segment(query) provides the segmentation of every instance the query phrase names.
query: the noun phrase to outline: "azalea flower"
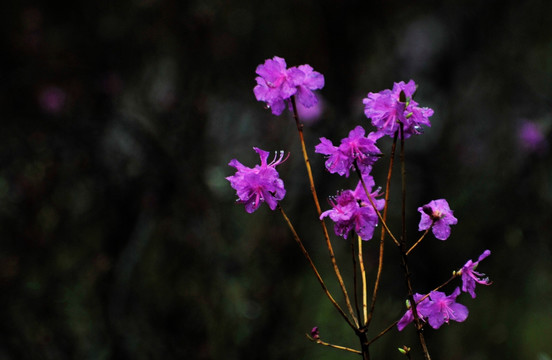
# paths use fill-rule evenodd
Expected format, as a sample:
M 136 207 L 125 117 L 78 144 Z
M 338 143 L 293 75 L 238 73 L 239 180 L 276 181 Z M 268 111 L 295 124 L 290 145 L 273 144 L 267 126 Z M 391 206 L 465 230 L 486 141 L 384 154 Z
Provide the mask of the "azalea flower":
M 392 90 L 387 89 L 376 93 L 369 92 L 366 98 L 362 100 L 365 105 L 365 115 L 371 119 L 373 125 L 384 135 L 393 136 L 399 128 L 401 122 L 403 125 L 403 130 L 404 138 L 408 138 L 412 135 L 423 133 L 421 125 L 427 126 L 431 126 L 429 119 L 434 113 L 432 109 L 424 107 L 419 107 L 417 102 L 411 98 L 416 90 L 416 84 L 412 79 L 408 83 L 401 82 L 395 83 Z
M 229 165 L 237 169 L 236 175 L 225 177 L 237 192 L 238 199 L 237 202 L 245 204 L 245 209 L 249 214 L 258 209 L 262 202 L 266 202 L 271 210 L 275 209 L 279 201 L 283 199 L 286 193 L 283 181 L 279 178 L 279 174 L 274 167 L 284 162 L 288 157 L 284 158 L 284 151 L 280 152 L 279 157 L 275 156 L 273 162 L 267 163 L 269 152 L 254 147 L 253 149 L 259 154 L 261 160 L 261 164 L 251 168 L 242 165 L 238 160 L 234 159 L 230 161 Z
M 462 280 L 462 291 L 467 292 L 474 298 L 476 297 L 475 291 L 476 283 L 484 285 L 489 285 L 492 283 L 488 277 L 482 277 L 486 275 L 475 271 L 475 269 L 479 264 L 479 262 L 486 258 L 491 254 L 490 250 L 485 250 L 479 257 L 477 261 L 473 263 L 470 258 L 458 273 L 461 274 Z
M 429 313 L 427 316 L 427 321 L 434 329 L 438 329 L 442 325 L 452 320 L 459 322 L 463 322 L 467 317 L 469 312 L 466 306 L 456 303 L 456 298 L 460 293 L 460 289 L 457 287 L 451 295 L 446 296 L 444 292 L 434 291 L 430 293 L 431 304 L 429 307 Z
M 417 301 L 416 308 L 417 312 L 420 319 L 428 322 L 431 327 L 438 329 L 445 323 L 449 323 L 450 320 L 461 322 L 465 321 L 469 313 L 467 307 L 456 302 L 456 298 L 460 293 L 458 286 L 451 295 L 447 296 L 444 292 L 436 291 L 432 291 L 426 299 L 419 301 L 424 297 L 419 294 L 414 294 L 414 301 Z M 415 319 L 410 307 L 397 324 L 398 330 L 400 331 Z
M 375 133 L 371 133 L 364 137 L 365 131 L 360 125 L 349 132 L 349 136 L 341 140 L 340 146 L 334 146 L 332 142 L 324 137 L 320 138 L 320 143 L 315 148 L 315 152 L 327 155 L 327 159 L 325 163 L 326 169 L 331 173 L 336 173 L 340 175 L 348 177 L 351 169 L 356 161 L 361 173 L 368 173 L 371 169 L 372 165 L 379 159 L 381 152 L 375 143 L 382 136 Z
M 360 182 L 355 190 L 344 190 L 335 197 L 329 200 L 333 208 L 326 211 L 321 214 L 320 219 L 328 217 L 335 223 L 334 230 L 335 234 L 346 239 L 352 229 L 360 236 L 362 240 L 371 240 L 374 230 L 378 223 L 378 215 L 369 201 Z M 382 210 L 385 203 L 385 199 L 374 199 L 381 195 L 378 190 L 372 192 L 374 181 L 370 175 L 364 175 L 365 183 L 370 194 L 373 199 L 377 209 Z
M 453 212 L 450 208 L 448 202 L 444 199 L 437 199 L 439 200 L 434 200 L 423 206 L 418 208 L 418 210 L 421 214 L 421 219 L 419 225 L 419 231 L 424 231 L 428 229 L 433 225 L 432 232 L 437 239 L 446 240 L 450 235 L 451 231 L 450 226 L 457 224 L 458 220 L 454 217 Z
M 414 300 L 416 303 L 416 309 L 420 319 L 424 322 L 424 318 L 430 314 L 429 305 L 431 305 L 429 297 L 426 297 L 424 300 L 420 300 L 425 296 L 417 293 L 413 295 Z M 410 323 L 414 320 L 413 312 L 411 306 L 407 301 L 408 309 L 403 316 L 397 323 L 398 330 L 401 331 Z
M 283 58 L 276 56 L 272 59 L 268 59 L 256 68 L 256 73 L 260 76 L 256 77 L 257 84 L 253 90 L 257 100 L 265 102 L 275 116 L 282 113 L 292 96 L 297 95 L 297 99 L 299 103 L 308 108 L 317 104 L 318 100 L 312 91 L 323 88 L 324 86 L 324 78 L 322 74 L 313 70 L 311 66 L 306 64 L 296 67 L 286 68 L 287 64 Z

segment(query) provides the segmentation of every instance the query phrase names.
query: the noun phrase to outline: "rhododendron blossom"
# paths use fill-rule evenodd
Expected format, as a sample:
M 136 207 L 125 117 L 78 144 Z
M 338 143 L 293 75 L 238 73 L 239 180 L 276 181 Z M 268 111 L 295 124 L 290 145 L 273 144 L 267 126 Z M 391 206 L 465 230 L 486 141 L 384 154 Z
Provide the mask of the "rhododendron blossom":
M 365 131 L 360 125 L 349 132 L 349 136 L 341 140 L 340 146 L 334 146 L 332 142 L 324 137 L 320 138 L 320 143 L 315 148 L 315 152 L 327 155 L 327 159 L 325 163 L 327 170 L 331 173 L 336 173 L 340 175 L 348 177 L 350 170 L 354 165 L 355 161 L 357 165 L 362 173 L 368 173 L 373 165 L 379 158 L 381 152 L 375 143 L 381 136 L 375 133 L 371 133 L 364 137 Z
M 334 230 L 336 235 L 341 236 L 346 239 L 350 231 L 353 230 L 360 236 L 362 240 L 371 240 L 374 230 L 378 223 L 378 215 L 369 201 L 367 196 L 360 181 L 355 190 L 344 190 L 329 201 L 333 208 L 326 211 L 321 214 L 320 219 L 328 217 L 335 223 Z M 370 175 L 365 175 L 364 180 L 367 188 L 378 210 L 382 210 L 385 203 L 385 199 L 376 199 L 376 197 L 381 195 L 378 190 L 372 192 L 374 181 Z
M 323 88 L 324 84 L 324 76 L 318 72 L 314 71 L 310 65 L 301 65 L 297 67 L 286 68 L 286 63 L 284 59 L 276 56 L 272 59 L 268 59 L 262 64 L 257 67 L 256 73 L 260 76 L 256 77 L 257 84 L 253 90 L 257 100 L 265 102 L 274 115 L 280 115 L 283 111 L 292 96 L 297 95 L 297 100 L 304 106 L 308 108 L 317 104 L 318 100 L 312 91 Z
M 445 323 L 449 323 L 450 320 L 462 322 L 467 318 L 469 312 L 466 306 L 463 305 L 456 302 L 456 298 L 460 293 L 460 289 L 457 287 L 451 295 L 447 296 L 444 292 L 436 291 L 430 292 L 429 296 L 423 300 L 419 301 L 424 297 L 419 294 L 414 294 L 414 301 L 419 302 L 416 306 L 417 313 L 420 319 L 428 322 L 431 327 L 438 329 Z M 414 320 L 411 307 L 397 323 L 398 329 L 400 331 L 408 324 Z
M 491 254 L 490 250 L 486 250 L 479 256 L 478 261 L 474 262 L 470 258 L 466 263 L 459 272 L 461 275 L 463 284 L 462 287 L 462 291 L 467 292 L 474 298 L 476 297 L 475 291 L 476 283 L 484 285 L 490 285 L 491 283 L 488 277 L 482 277 L 486 275 L 475 271 L 475 269 L 479 264 L 479 262 L 486 258 Z
M 267 163 L 269 153 L 254 146 L 254 150 L 259 154 L 262 163 L 253 168 L 249 168 L 241 164 L 238 160 L 234 159 L 230 161 L 229 165 L 237 169 L 236 175 L 225 177 L 237 192 L 238 199 L 237 202 L 245 204 L 245 209 L 249 214 L 258 209 L 262 202 L 266 202 L 272 211 L 275 209 L 279 201 L 283 199 L 286 193 L 283 181 L 280 179 L 275 167 L 285 161 L 284 154 L 281 150 L 279 157 L 275 157 L 271 163 Z
M 372 124 L 384 135 L 393 136 L 399 129 L 401 122 L 403 125 L 404 138 L 408 138 L 412 135 L 419 134 L 423 132 L 421 125 L 427 126 L 431 126 L 429 119 L 434 113 L 433 109 L 419 107 L 417 102 L 411 98 L 416 90 L 416 84 L 412 79 L 408 83 L 401 82 L 395 83 L 392 90 L 387 89 L 376 93 L 369 92 L 366 98 L 362 100 L 365 106 L 365 115 L 372 120 Z
M 419 231 L 423 231 L 428 229 L 432 226 L 432 232 L 437 239 L 444 240 L 448 239 L 451 232 L 450 225 L 454 225 L 457 224 L 457 218 L 453 216 L 453 212 L 450 208 L 448 202 L 444 199 L 437 199 L 439 200 L 434 200 L 423 206 L 418 208 L 418 210 L 421 214 L 421 219 L 419 225 Z

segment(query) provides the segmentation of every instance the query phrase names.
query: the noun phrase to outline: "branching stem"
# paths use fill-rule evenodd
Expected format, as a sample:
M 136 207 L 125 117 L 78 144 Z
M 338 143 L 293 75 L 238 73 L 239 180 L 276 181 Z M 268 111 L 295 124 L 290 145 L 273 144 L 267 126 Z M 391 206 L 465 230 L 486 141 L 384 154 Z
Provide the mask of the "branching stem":
M 323 219 L 320 219 L 321 213 L 321 209 L 316 191 L 309 159 L 303 135 L 303 125 L 299 120 L 295 98 L 295 96 L 290 97 L 293 110 L 293 114 L 299 135 L 303 156 L 307 171 L 310 185 L 310 188 L 324 236 L 334 270 L 335 273 L 341 288 L 344 295 L 348 310 L 353 319 L 354 323 L 358 328 L 358 321 L 353 310 L 341 273 L 337 264 L 327 228 Z
M 422 330 L 423 325 L 418 315 L 416 308 L 416 303 L 413 297 L 413 292 L 409 270 L 407 262 L 406 233 L 406 174 L 405 163 L 404 140 L 404 125 L 400 122 L 399 134 L 401 147 L 400 151 L 401 171 L 402 195 L 402 230 L 400 246 L 401 259 L 405 277 L 408 293 L 408 298 L 412 306 L 412 311 L 419 341 L 423 351 L 425 360 L 431 360 L 431 359 Z
M 432 220 L 432 222 L 431 226 L 427 229 L 426 230 L 422 235 L 416 242 L 416 243 L 412 245 L 408 251 L 406 253 L 407 257 L 413 249 L 423 240 L 428 233 L 431 228 L 433 225 L 434 224 L 434 220 Z
M 342 346 L 329 343 L 325 342 L 320 339 L 315 339 L 310 336 L 307 334 L 305 334 L 308 339 L 318 344 L 330 347 L 337 349 L 346 351 L 361 355 L 363 353 L 362 352 L 357 350 Z
M 371 321 L 374 312 L 377 295 L 379 287 L 383 265 L 384 245 L 384 241 L 386 232 L 384 227 L 382 227 L 381 231 L 379 252 L 378 265 L 377 273 L 373 291 L 370 309 L 366 322 L 365 326 L 367 327 Z M 390 156 L 389 165 L 386 183 L 385 194 L 385 203 L 383 213 L 383 220 L 387 220 L 388 205 L 390 189 L 390 185 L 394 161 L 397 140 L 398 132 L 396 132 L 394 136 Z
M 340 306 L 335 300 L 329 291 L 316 267 L 311 258 L 308 252 L 304 246 L 301 240 L 291 222 L 281 206 L 278 204 L 278 209 L 282 215 L 292 233 L 295 240 L 299 246 L 303 254 L 307 260 L 312 269 L 324 292 L 330 301 L 338 311 L 351 327 L 353 330 L 357 331 L 357 327 L 355 323 L 354 325 L 349 318 L 345 313 Z

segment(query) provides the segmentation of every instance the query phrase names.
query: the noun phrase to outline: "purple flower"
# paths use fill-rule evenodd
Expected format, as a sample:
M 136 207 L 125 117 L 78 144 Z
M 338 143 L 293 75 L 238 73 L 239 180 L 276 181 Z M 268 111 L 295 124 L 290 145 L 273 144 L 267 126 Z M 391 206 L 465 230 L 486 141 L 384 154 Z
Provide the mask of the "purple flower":
M 283 150 L 277 159 L 276 155 L 271 163 L 267 163 L 269 152 L 254 147 L 253 149 L 260 155 L 261 163 L 253 168 L 249 168 L 241 164 L 238 160 L 234 159 L 230 161 L 229 165 L 237 169 L 236 174 L 226 178 L 237 192 L 238 199 L 237 202 L 245 204 L 245 210 L 249 213 L 255 212 L 263 201 L 267 203 L 271 210 L 275 209 L 279 201 L 283 199 L 286 193 L 283 181 L 280 179 L 275 167 L 285 161 Z
M 326 211 L 321 214 L 320 218 L 329 217 L 335 223 L 334 230 L 335 234 L 346 239 L 350 231 L 353 230 L 364 240 L 371 240 L 374 230 L 378 222 L 378 216 L 372 205 L 370 204 L 360 182 L 355 191 L 349 190 L 344 190 L 335 197 L 329 200 L 333 208 Z M 382 210 L 385 202 L 384 198 L 377 200 L 375 198 L 381 195 L 378 190 L 372 192 L 374 181 L 370 175 L 364 175 L 367 188 L 378 210 Z
M 457 287 L 451 295 L 447 296 L 445 293 L 437 291 L 432 291 L 429 295 L 429 297 L 419 302 L 423 296 L 419 294 L 414 294 L 414 299 L 417 303 L 416 307 L 418 315 L 423 321 L 427 321 L 433 329 L 438 329 L 445 323 L 447 323 L 451 320 L 462 322 L 467 318 L 469 312 L 466 306 L 456 303 L 456 298 L 460 293 L 460 289 Z M 397 323 L 398 329 L 400 331 L 414 320 L 411 307 Z
M 319 121 L 321 116 L 323 113 L 325 107 L 322 99 L 318 99 L 318 103 L 310 107 L 306 107 L 299 102 L 297 104 L 297 111 L 300 118 L 304 124 L 313 124 Z
M 319 103 L 312 90 L 322 89 L 324 86 L 324 79 L 323 75 L 313 70 L 313 68 L 309 65 L 305 64 L 295 68 L 290 68 L 288 71 L 291 75 L 292 80 L 297 90 L 297 100 L 305 107 L 309 108 Z
M 55 86 L 48 86 L 40 92 L 39 97 L 39 104 L 43 111 L 50 114 L 60 114 L 66 104 L 67 94 L 62 88 Z
M 427 320 L 431 327 L 437 329 L 442 325 L 452 320 L 459 322 L 463 322 L 467 317 L 469 312 L 466 306 L 456 303 L 456 298 L 460 293 L 460 289 L 457 287 L 451 295 L 446 296 L 444 292 L 434 291 L 430 292 L 430 304 L 428 307 L 429 314 L 427 316 Z
M 412 79 L 408 83 L 401 82 L 395 83 L 392 90 L 387 89 L 377 93 L 368 93 L 367 98 L 363 99 L 365 106 L 365 115 L 372 120 L 372 124 L 384 135 L 394 136 L 395 132 L 399 129 L 399 123 L 402 123 L 404 127 L 404 138 L 407 138 L 415 134 L 419 134 L 423 132 L 421 125 L 431 126 L 429 119 L 434 113 L 432 109 L 419 107 L 417 102 L 411 98 L 416 90 L 416 84 Z
M 381 152 L 375 143 L 381 136 L 375 133 L 371 133 L 364 137 L 365 131 L 361 126 L 357 126 L 356 128 L 350 131 L 347 138 L 342 139 L 339 147 L 334 146 L 332 142 L 324 137 L 320 138 L 321 143 L 315 147 L 315 152 L 329 156 L 325 163 L 326 169 L 331 173 L 336 173 L 342 176 L 349 177 L 349 172 L 355 161 L 362 173 L 368 173 L 373 165 L 378 159 Z
M 457 224 L 457 218 L 454 217 L 453 212 L 450 208 L 448 202 L 444 199 L 437 199 L 439 200 L 434 200 L 423 206 L 418 208 L 418 210 L 421 214 L 421 219 L 419 225 L 419 231 L 423 231 L 429 229 L 433 225 L 432 231 L 436 238 L 442 240 L 447 240 L 451 232 L 450 225 L 454 225 Z
M 306 107 L 310 107 L 317 104 L 317 100 L 312 90 L 321 89 L 324 85 L 324 79 L 323 75 L 317 72 L 309 65 L 303 65 L 287 69 L 285 59 L 276 56 L 272 59 L 268 59 L 262 64 L 257 67 L 256 73 L 260 76 L 256 77 L 257 84 L 254 88 L 254 93 L 257 99 L 266 103 L 274 115 L 280 115 L 286 107 L 286 104 L 292 96 L 297 94 L 297 98 L 300 103 Z
M 429 307 L 427 306 L 431 305 L 429 297 L 426 297 L 423 301 L 419 301 L 425 296 L 417 293 L 413 295 L 415 303 L 416 301 L 416 306 L 417 312 L 421 320 L 422 320 L 430 314 Z M 410 323 L 414 320 L 412 309 L 409 302 L 408 304 L 409 308 L 402 317 L 397 324 L 398 330 L 401 331 Z
M 548 144 L 545 135 L 541 126 L 537 123 L 529 121 L 524 121 L 521 125 L 518 130 L 518 137 L 519 143 L 521 147 L 525 152 L 530 153 L 534 153 L 541 154 L 547 151 Z
M 380 211 L 384 208 L 385 204 L 385 199 L 376 199 L 382 195 L 381 188 L 377 188 L 374 192 L 372 189 L 375 185 L 375 182 L 373 178 L 370 174 L 364 173 L 363 178 L 366 188 L 370 193 L 370 197 L 371 197 L 378 211 Z M 365 191 L 361 181 L 359 181 L 353 193 L 356 199 L 360 202 L 361 206 L 368 206 L 372 207 L 371 203 L 368 198 Z
M 474 298 L 476 297 L 475 291 L 476 283 L 484 285 L 489 285 L 492 283 L 488 277 L 482 278 L 485 274 L 477 272 L 475 270 L 479 263 L 481 261 L 487 257 L 491 254 L 490 250 L 485 250 L 479 257 L 477 261 L 473 263 L 470 258 L 458 273 L 461 274 L 463 283 L 462 287 L 462 291 L 467 292 Z

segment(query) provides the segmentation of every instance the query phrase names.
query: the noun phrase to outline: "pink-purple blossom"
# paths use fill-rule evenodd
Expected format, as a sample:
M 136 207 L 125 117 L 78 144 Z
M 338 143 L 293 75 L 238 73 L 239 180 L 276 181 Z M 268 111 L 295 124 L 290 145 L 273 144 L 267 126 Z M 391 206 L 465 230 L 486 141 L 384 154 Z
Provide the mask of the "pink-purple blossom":
M 419 225 L 419 231 L 424 231 L 432 227 L 432 231 L 435 237 L 440 240 L 447 240 L 451 232 L 450 226 L 457 224 L 457 218 L 453 216 L 453 212 L 450 208 L 448 202 L 444 199 L 439 199 L 437 200 L 433 200 L 429 203 L 423 206 L 418 208 L 418 210 L 421 214 L 421 219 Z
M 401 82 L 395 83 L 392 90 L 387 89 L 376 93 L 370 92 L 363 100 L 365 107 L 365 115 L 372 120 L 372 123 L 382 134 L 392 136 L 398 131 L 401 123 L 403 124 L 404 139 L 413 135 L 423 133 L 422 125 L 427 126 L 431 126 L 429 119 L 434 113 L 432 109 L 425 107 L 419 107 L 417 102 L 411 98 L 416 90 L 416 84 L 412 79 L 408 83 Z
M 297 101 L 307 108 L 316 105 L 318 101 L 313 91 L 324 87 L 324 78 L 322 74 L 313 70 L 311 66 L 306 64 L 296 67 L 286 68 L 287 64 L 283 58 L 276 56 L 272 59 L 268 59 L 262 64 L 257 67 L 256 72 L 259 76 L 256 79 L 257 84 L 254 88 L 254 93 L 258 101 L 265 102 L 274 115 L 280 115 L 289 103 L 289 99 L 296 94 Z
M 369 201 L 360 181 L 355 190 L 346 190 L 342 191 L 336 196 L 330 199 L 330 204 L 332 205 L 332 209 L 326 211 L 321 214 L 320 219 L 328 217 L 335 223 L 334 228 L 335 234 L 347 239 L 349 232 L 352 230 L 364 240 L 371 240 L 374 230 L 378 223 L 378 215 Z M 382 210 L 385 203 L 385 199 L 376 199 L 381 196 L 379 189 L 372 191 L 374 184 L 374 179 L 369 175 L 364 175 L 365 184 L 372 198 L 377 209 Z
M 519 143 L 522 149 L 523 150 L 528 153 L 534 153 L 541 154 L 545 153 L 548 147 L 548 143 L 544 132 L 542 128 L 538 123 L 526 120 L 524 120 L 517 130 Z
M 324 137 L 320 138 L 320 143 L 315 148 L 315 152 L 328 156 L 325 165 L 327 170 L 331 173 L 335 173 L 349 177 L 350 169 L 354 166 L 355 160 L 357 165 L 362 173 L 368 173 L 371 169 L 372 165 L 379 159 L 381 152 L 375 143 L 381 136 L 375 133 L 371 133 L 364 137 L 365 131 L 360 125 L 349 132 L 349 136 L 341 140 L 340 146 L 334 146 L 332 142 Z
M 467 317 L 469 312 L 466 306 L 463 305 L 456 302 L 456 298 L 460 293 L 460 289 L 457 287 L 451 295 L 447 296 L 444 292 L 436 291 L 432 291 L 430 294 L 430 312 L 427 317 L 427 321 L 434 329 L 438 329 L 442 325 L 449 322 L 451 320 L 459 322 L 463 322 Z
M 489 285 L 492 283 L 488 277 L 484 277 L 486 274 L 475 271 L 480 262 L 491 254 L 490 250 L 485 250 L 479 257 L 477 261 L 473 262 L 470 258 L 466 263 L 459 272 L 462 278 L 462 291 L 467 292 L 474 298 L 476 297 L 475 291 L 476 283 L 484 285 Z
M 254 147 L 253 149 L 260 155 L 261 164 L 251 168 L 242 165 L 238 160 L 234 159 L 230 161 L 229 165 L 237 169 L 236 174 L 226 178 L 237 193 L 238 198 L 237 202 L 245 204 L 245 209 L 249 214 L 258 209 L 262 202 L 266 202 L 271 210 L 275 209 L 279 201 L 283 199 L 286 193 L 283 181 L 279 178 L 279 174 L 274 167 L 284 162 L 288 157 L 284 158 L 284 151 L 280 152 L 279 156 L 275 155 L 273 162 L 267 163 L 269 152 Z
M 419 302 L 416 306 L 417 313 L 421 320 L 428 322 L 431 327 L 438 329 L 445 323 L 449 323 L 450 320 L 461 322 L 465 321 L 469 313 L 467 307 L 455 301 L 460 292 L 458 286 L 451 295 L 447 296 L 444 292 L 436 291 L 431 291 L 428 297 L 421 301 L 419 300 L 423 298 L 423 296 L 419 294 L 414 294 L 414 301 Z M 407 325 L 414 320 L 411 307 L 410 307 L 397 324 L 399 332 Z
M 428 311 L 428 306 L 430 302 L 429 296 L 422 300 L 421 299 L 425 296 L 417 293 L 413 295 L 413 298 L 416 303 L 416 307 L 418 316 L 422 320 L 429 315 L 430 311 Z M 398 330 L 401 331 L 409 324 L 414 320 L 413 312 L 411 307 L 408 302 L 409 307 L 401 319 L 397 323 Z

